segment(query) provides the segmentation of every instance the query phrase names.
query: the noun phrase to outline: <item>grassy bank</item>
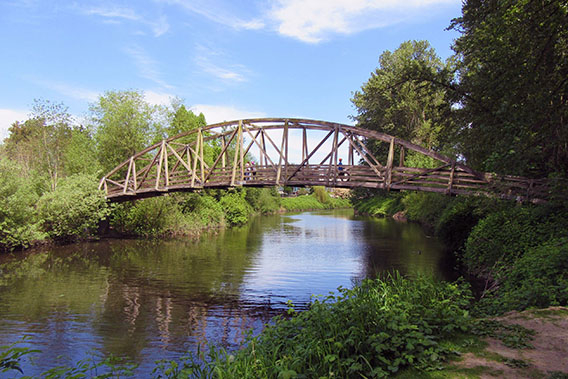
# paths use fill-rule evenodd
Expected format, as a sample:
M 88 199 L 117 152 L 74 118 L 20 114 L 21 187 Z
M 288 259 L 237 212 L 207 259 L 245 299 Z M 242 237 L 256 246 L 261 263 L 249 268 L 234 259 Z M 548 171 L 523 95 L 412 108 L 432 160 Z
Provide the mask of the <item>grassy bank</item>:
M 352 206 L 348 199 L 338 198 L 331 197 L 325 189 L 326 188 L 317 186 L 313 188 L 313 193 L 308 195 L 302 195 L 295 197 L 286 197 L 281 199 L 281 208 L 287 211 L 297 211 L 320 210 L 342 208 L 348 208 Z

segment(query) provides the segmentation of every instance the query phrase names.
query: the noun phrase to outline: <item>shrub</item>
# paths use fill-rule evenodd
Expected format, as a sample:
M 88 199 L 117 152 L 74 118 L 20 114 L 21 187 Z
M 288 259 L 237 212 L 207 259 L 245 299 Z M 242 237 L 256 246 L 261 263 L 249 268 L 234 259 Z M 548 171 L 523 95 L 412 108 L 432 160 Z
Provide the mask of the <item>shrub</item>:
M 320 186 L 314 186 L 313 189 L 313 195 L 320 203 L 325 204 L 329 203 L 330 201 L 330 197 L 328 193 L 325 188 L 326 187 Z
M 245 195 L 245 191 L 228 191 L 221 197 L 219 202 L 221 206 L 225 213 L 225 218 L 228 224 L 233 226 L 245 224 L 248 220 L 248 217 L 252 210 L 250 206 L 246 201 L 244 197 Z
M 379 217 L 391 216 L 398 212 L 404 210 L 401 201 L 402 197 L 402 193 L 389 193 L 384 191 L 380 191 L 369 197 L 358 197 L 355 193 L 351 201 L 353 202 L 354 206 L 359 212 L 373 216 L 381 216 Z
M 98 179 L 89 175 L 79 174 L 62 179 L 54 191 L 45 193 L 38 201 L 37 209 L 41 227 L 51 238 L 59 240 L 70 240 L 87 237 L 95 231 L 99 222 L 109 214 L 109 209 L 106 202 L 104 192 L 98 190 Z
M 504 278 L 499 290 L 482 300 L 480 307 L 487 314 L 497 314 L 512 310 L 523 310 L 530 307 L 564 306 L 568 304 L 568 238 L 560 238 L 550 240 L 538 246 L 528 249 L 521 258 L 516 261 L 510 271 Z
M 429 228 L 434 228 L 443 211 L 451 200 L 451 198 L 442 194 L 419 192 L 407 192 L 402 200 L 407 213 L 408 220 L 416 221 Z
M 158 197 L 140 200 L 129 203 L 119 204 L 113 211 L 110 225 L 120 232 L 125 234 L 148 237 L 154 237 L 178 233 L 185 231 L 184 218 L 175 198 L 168 196 Z
M 280 207 L 280 197 L 277 192 L 276 188 L 254 188 L 250 187 L 246 188 L 246 192 L 245 199 L 251 206 L 255 211 L 259 211 L 263 214 L 267 214 L 274 213 L 278 211 Z
M 188 218 L 188 222 L 196 223 L 204 227 L 216 227 L 224 224 L 224 213 L 222 208 L 218 201 L 207 193 L 200 193 L 180 194 L 179 205 L 183 214 Z
M 476 226 L 478 222 L 489 214 L 500 210 L 511 209 L 512 203 L 501 200 L 482 197 L 475 197 L 467 196 L 448 199 L 448 203 L 441 213 L 435 225 L 435 232 L 451 250 L 456 251 L 463 247 L 472 229 Z
M 568 220 L 562 210 L 546 206 L 520 206 L 490 214 L 479 222 L 473 229 L 466 242 L 462 261 L 471 273 L 492 276 L 498 279 L 528 250 L 536 247 L 553 238 L 565 236 L 568 225 Z
M 19 247 L 26 247 L 32 241 L 43 237 L 39 230 L 36 220 L 34 206 L 37 201 L 38 197 L 33 188 L 34 188 L 32 181 L 26 178 L 21 175 L 22 170 L 17 164 L 5 159 L 0 159 L 0 251 L 9 251 Z
M 353 289 L 340 289 L 339 295 L 332 295 L 314 301 L 308 310 L 298 313 L 289 308 L 290 318 L 277 317 L 257 338 L 248 338 L 248 346 L 234 355 L 216 361 L 212 370 L 221 377 L 343 377 L 380 377 L 389 376 L 410 365 L 422 368 L 438 367 L 441 361 L 451 353 L 439 342 L 451 336 L 457 331 L 466 330 L 470 319 L 467 309 L 471 299 L 470 290 L 463 284 L 438 282 L 422 276 L 413 281 L 395 275 L 384 279 L 368 280 Z

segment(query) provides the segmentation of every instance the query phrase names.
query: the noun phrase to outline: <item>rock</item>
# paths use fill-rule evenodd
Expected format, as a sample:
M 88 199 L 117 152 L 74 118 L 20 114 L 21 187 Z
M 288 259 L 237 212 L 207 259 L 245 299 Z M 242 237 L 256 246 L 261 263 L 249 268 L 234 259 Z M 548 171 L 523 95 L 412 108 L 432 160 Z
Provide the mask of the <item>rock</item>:
M 392 217 L 395 221 L 400 222 L 406 222 L 408 221 L 406 216 L 406 212 L 405 211 L 402 211 L 395 213 Z

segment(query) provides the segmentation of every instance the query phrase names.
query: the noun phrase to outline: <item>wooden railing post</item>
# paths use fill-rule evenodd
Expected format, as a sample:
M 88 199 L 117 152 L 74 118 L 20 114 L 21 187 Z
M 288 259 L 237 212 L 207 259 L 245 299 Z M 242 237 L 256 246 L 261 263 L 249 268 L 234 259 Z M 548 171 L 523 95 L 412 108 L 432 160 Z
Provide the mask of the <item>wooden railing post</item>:
M 451 196 L 452 192 L 454 179 L 455 169 L 455 161 L 452 161 L 451 168 L 447 191 L 447 194 Z
M 387 160 L 386 173 L 386 180 L 385 185 L 387 190 L 390 190 L 390 188 L 392 180 L 392 172 L 394 157 L 394 150 L 395 140 L 396 139 L 392 138 L 390 144 L 388 156 Z

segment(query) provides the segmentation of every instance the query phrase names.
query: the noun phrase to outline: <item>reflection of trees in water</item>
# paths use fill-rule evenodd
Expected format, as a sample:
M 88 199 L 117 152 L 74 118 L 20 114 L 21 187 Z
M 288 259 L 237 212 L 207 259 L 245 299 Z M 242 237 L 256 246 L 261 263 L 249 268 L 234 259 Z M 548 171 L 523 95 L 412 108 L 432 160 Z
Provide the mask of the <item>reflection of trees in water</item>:
M 426 236 L 423 230 L 419 225 L 411 223 L 399 223 L 389 219 L 370 219 L 364 221 L 362 230 L 366 242 L 365 261 L 366 273 L 367 277 L 374 277 L 383 272 L 397 270 L 406 275 L 410 275 L 420 272 L 434 275 L 439 278 L 449 279 L 452 275 L 453 257 L 444 251 L 444 247 L 437 239 Z

